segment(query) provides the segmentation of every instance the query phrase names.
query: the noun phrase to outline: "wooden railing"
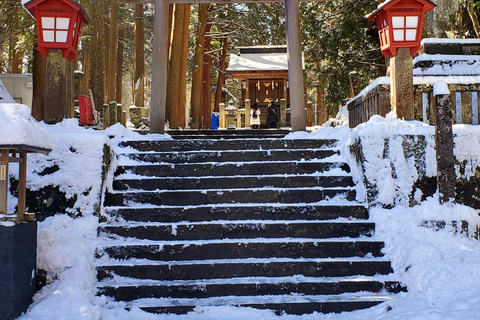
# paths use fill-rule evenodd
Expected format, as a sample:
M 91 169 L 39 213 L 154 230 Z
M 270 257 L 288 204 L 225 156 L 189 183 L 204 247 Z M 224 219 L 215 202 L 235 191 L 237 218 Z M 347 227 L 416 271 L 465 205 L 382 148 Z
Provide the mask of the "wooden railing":
M 414 120 L 422 121 L 429 124 L 434 124 L 435 117 L 433 113 L 434 108 L 433 85 L 436 81 L 441 80 L 446 82 L 451 93 L 453 118 L 453 123 L 461 124 L 479 124 L 478 92 L 480 92 L 480 76 L 437 77 L 429 76 L 431 77 L 414 77 Z M 362 123 L 366 122 L 374 115 L 384 116 L 391 110 L 390 101 L 390 88 L 389 77 L 379 77 L 358 95 L 346 104 L 349 112 L 349 127 L 353 128 Z

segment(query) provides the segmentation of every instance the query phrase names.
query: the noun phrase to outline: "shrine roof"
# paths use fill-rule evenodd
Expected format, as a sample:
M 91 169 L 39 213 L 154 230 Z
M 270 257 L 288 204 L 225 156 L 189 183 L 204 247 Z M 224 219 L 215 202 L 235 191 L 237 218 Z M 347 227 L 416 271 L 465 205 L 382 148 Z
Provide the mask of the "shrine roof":
M 232 73 L 245 72 L 284 72 L 288 71 L 287 46 L 283 45 L 284 46 L 262 46 L 242 47 L 238 47 L 238 54 L 230 54 L 230 62 L 226 72 Z M 302 56 L 302 65 L 303 63 L 303 54 Z

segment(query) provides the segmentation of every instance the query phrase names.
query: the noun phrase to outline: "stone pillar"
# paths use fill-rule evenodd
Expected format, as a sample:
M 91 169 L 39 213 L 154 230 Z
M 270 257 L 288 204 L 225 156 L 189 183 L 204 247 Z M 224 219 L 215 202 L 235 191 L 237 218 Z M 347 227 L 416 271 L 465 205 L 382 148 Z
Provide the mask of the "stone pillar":
M 220 103 L 219 106 L 219 127 L 221 128 L 225 128 L 225 123 L 226 125 L 225 118 L 225 105 L 224 103 Z
M 111 126 L 117 123 L 117 105 L 115 101 L 113 101 L 109 103 L 109 126 Z
M 122 104 L 117 104 L 116 109 L 116 123 L 120 123 L 123 124 L 123 108 Z
M 437 182 L 439 194 L 439 201 L 441 204 L 455 199 L 455 189 L 456 175 L 454 165 L 453 142 L 452 121 L 451 100 L 451 96 L 447 86 L 443 81 L 439 81 L 434 84 L 435 110 L 436 119 L 435 124 L 435 139 L 437 166 Z
M 166 102 L 167 80 L 168 57 L 169 47 L 169 2 L 164 0 L 155 0 L 154 31 L 153 51 L 152 74 L 152 88 L 151 99 L 150 122 L 150 133 L 165 133 L 165 118 Z
M 74 81 L 73 62 L 62 57 L 62 50 L 50 50 L 49 55 L 46 60 L 46 78 L 44 104 L 44 121 L 48 124 L 54 124 L 62 121 L 66 118 L 73 118 L 74 114 Z
M 397 55 L 392 57 L 390 60 L 391 76 L 390 75 L 391 83 L 391 101 L 392 109 L 397 111 L 396 112 L 398 119 L 413 120 L 414 118 L 414 98 L 413 75 L 412 57 L 409 48 L 398 48 Z
M 285 0 L 286 20 L 286 28 L 288 67 L 289 80 L 290 98 L 291 121 L 292 131 L 306 131 L 304 91 L 303 79 L 302 56 L 300 39 L 299 12 L 299 0 Z
M 287 108 L 287 100 L 285 99 L 281 99 L 280 102 L 280 126 L 286 126 L 286 122 Z
M 250 99 L 246 99 L 245 102 L 245 126 L 246 128 L 250 128 L 250 115 L 251 105 L 251 101 Z M 248 89 L 248 86 L 247 87 Z
M 103 113 L 102 111 L 103 117 L 103 129 L 104 129 L 108 128 L 111 124 L 110 123 L 110 117 L 109 104 L 104 104 L 103 107 Z

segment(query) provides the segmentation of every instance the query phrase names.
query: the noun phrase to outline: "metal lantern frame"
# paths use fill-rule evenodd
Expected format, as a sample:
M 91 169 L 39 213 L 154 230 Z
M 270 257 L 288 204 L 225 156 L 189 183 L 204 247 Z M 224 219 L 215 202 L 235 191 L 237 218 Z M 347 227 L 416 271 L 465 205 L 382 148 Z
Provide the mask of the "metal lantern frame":
M 81 34 L 81 28 L 83 24 L 89 24 L 89 19 L 83 8 L 78 4 L 71 0 L 32 0 L 24 3 L 24 8 L 36 19 L 36 23 L 38 40 L 38 51 L 44 56 L 48 57 L 49 49 L 58 49 L 62 50 L 62 56 L 71 62 L 77 55 L 79 38 Z
M 419 51 L 421 46 L 422 33 L 425 13 L 437 6 L 429 0 L 391 0 L 383 3 L 373 12 L 366 17 L 370 20 L 376 19 L 381 45 L 381 50 L 382 54 L 389 58 L 396 56 L 398 48 L 410 48 L 410 54 L 413 55 Z

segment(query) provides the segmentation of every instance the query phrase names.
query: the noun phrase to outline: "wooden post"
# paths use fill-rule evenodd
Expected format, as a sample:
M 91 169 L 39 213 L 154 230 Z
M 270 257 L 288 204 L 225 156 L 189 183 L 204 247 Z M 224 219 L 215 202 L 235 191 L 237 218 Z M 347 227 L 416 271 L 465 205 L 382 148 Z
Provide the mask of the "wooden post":
M 286 12 L 287 48 L 289 83 L 290 95 L 291 125 L 293 131 L 306 131 L 305 112 L 304 92 L 303 77 L 302 59 L 299 19 L 299 0 L 284 0 Z
M 442 204 L 446 202 L 453 201 L 455 197 L 455 189 L 456 175 L 454 165 L 453 142 L 452 121 L 451 100 L 451 96 L 447 86 L 443 81 L 439 81 L 434 84 L 435 110 L 436 119 L 435 124 L 435 141 L 437 165 L 437 182 L 439 194 L 439 202 Z
M 350 87 L 350 98 L 354 98 L 356 95 L 360 93 L 359 85 L 359 81 L 358 77 L 359 77 L 358 73 L 356 71 L 352 71 L 349 73 Z
M 26 211 L 26 191 L 27 159 L 27 151 L 23 149 L 20 153 L 19 173 L 18 190 L 18 195 L 17 218 L 18 221 L 23 221 Z
M 168 42 L 169 36 L 168 32 L 169 10 L 169 5 L 168 1 L 160 0 L 155 0 L 154 33 L 152 75 L 152 90 L 151 99 L 150 122 L 150 133 L 165 133 L 165 111 L 166 101 L 167 79 L 168 55 Z
M 8 161 L 9 157 L 9 150 L 7 149 L 3 149 L 1 150 L 0 159 L 0 214 L 6 214 L 7 212 L 8 189 L 8 171 L 9 165 Z
M 391 81 L 391 106 L 396 110 L 397 118 L 401 119 L 410 120 L 414 120 L 414 98 L 413 75 L 412 57 L 409 48 L 398 48 L 396 57 L 395 55 L 390 59 L 391 75 L 390 77 Z

